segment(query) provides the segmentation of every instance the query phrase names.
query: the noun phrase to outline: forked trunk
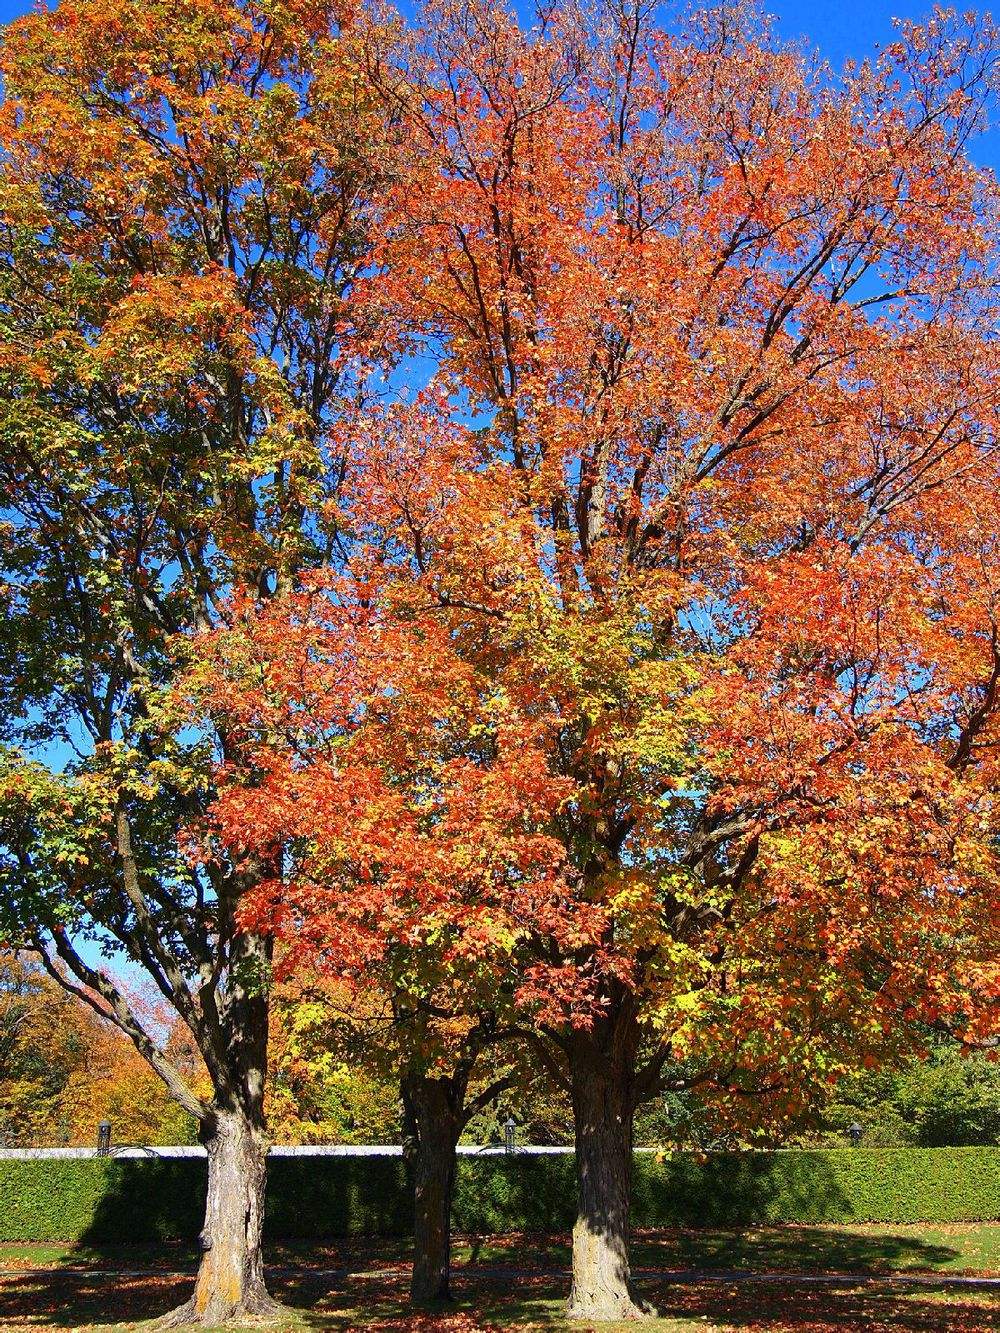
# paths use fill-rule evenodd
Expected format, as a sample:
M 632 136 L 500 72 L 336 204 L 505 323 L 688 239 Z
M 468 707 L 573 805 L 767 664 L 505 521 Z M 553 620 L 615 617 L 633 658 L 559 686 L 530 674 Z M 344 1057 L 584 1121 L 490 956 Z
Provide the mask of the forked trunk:
M 628 1255 L 628 1237 L 632 1166 L 633 1088 L 634 1068 L 627 1054 L 607 1047 L 604 1025 L 598 1024 L 593 1032 L 578 1034 L 573 1050 L 571 1075 L 574 1114 L 578 1204 L 572 1249 L 573 1269 L 568 1314 L 571 1318 L 603 1322 L 643 1317 L 651 1312 L 632 1293 Z
M 219 1113 L 205 1142 L 208 1155 L 208 1190 L 204 1229 L 201 1235 L 202 1255 L 192 1298 L 161 1322 L 164 1328 L 193 1323 L 212 1326 L 281 1315 L 281 1307 L 269 1296 L 264 1282 L 262 1247 L 267 1145 L 263 1134 L 238 1112 Z
M 410 1298 L 417 1306 L 451 1300 L 450 1277 L 451 1212 L 456 1166 L 456 1147 L 461 1128 L 461 1108 L 454 1105 L 456 1090 L 451 1079 L 417 1077 L 406 1080 L 405 1093 L 413 1134 L 412 1156 L 414 1195 L 414 1248 Z

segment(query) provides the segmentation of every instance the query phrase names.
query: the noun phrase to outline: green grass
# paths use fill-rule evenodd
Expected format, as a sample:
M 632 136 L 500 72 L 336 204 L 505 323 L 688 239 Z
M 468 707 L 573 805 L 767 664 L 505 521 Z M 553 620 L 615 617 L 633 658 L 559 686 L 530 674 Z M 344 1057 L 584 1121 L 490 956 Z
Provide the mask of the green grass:
M 672 1269 L 832 1272 L 867 1274 L 906 1272 L 1000 1275 L 1000 1223 L 900 1225 L 878 1224 L 755 1227 L 743 1230 L 718 1229 L 672 1230 L 635 1235 L 631 1251 L 633 1268 Z M 507 1262 L 517 1265 L 544 1254 L 547 1264 L 565 1267 L 569 1262 L 569 1244 L 563 1239 L 486 1237 L 474 1243 L 460 1242 L 455 1250 L 464 1263 L 468 1257 L 481 1264 Z
M 1000 1275 L 1000 1222 L 903 1225 L 875 1224 L 799 1226 L 791 1225 L 740 1229 L 668 1230 L 635 1234 L 631 1256 L 635 1269 L 680 1269 L 873 1273 L 909 1272 Z M 186 1270 L 196 1261 L 192 1246 L 181 1243 L 121 1247 L 72 1244 L 0 1242 L 0 1267 L 156 1268 L 163 1270 Z M 458 1237 L 453 1248 L 456 1267 L 567 1267 L 570 1253 L 567 1237 L 523 1236 L 489 1236 L 480 1238 Z M 406 1242 L 355 1239 L 320 1245 L 309 1243 L 273 1243 L 267 1247 L 267 1262 L 273 1267 L 352 1267 L 406 1264 L 408 1250 Z
M 562 1318 L 569 1245 L 565 1237 L 490 1237 L 480 1240 L 460 1238 L 456 1244 L 456 1306 L 447 1313 L 408 1314 L 405 1303 L 407 1249 L 404 1243 L 353 1241 L 321 1246 L 270 1246 L 271 1288 L 294 1312 L 285 1329 L 304 1333 L 349 1333 L 354 1329 L 382 1333 L 490 1333 L 503 1328 L 565 1333 L 575 1328 Z M 1000 1329 L 1000 1301 L 996 1293 L 928 1285 L 916 1290 L 884 1284 L 850 1287 L 710 1281 L 679 1284 L 660 1276 L 640 1276 L 639 1287 L 663 1315 L 638 1326 L 656 1333 L 691 1333 L 695 1329 L 734 1333 L 944 1333 L 982 1333 Z M 858 1275 L 1000 1273 L 1000 1224 L 957 1224 L 930 1226 L 790 1226 L 731 1230 L 669 1231 L 637 1235 L 633 1249 L 635 1269 L 823 1273 L 844 1272 Z M 0 1278 L 0 1330 L 136 1329 L 186 1296 L 195 1256 L 189 1246 L 113 1248 L 46 1244 L 2 1244 L 0 1268 L 20 1270 Z M 122 1278 L 121 1269 L 155 1271 Z

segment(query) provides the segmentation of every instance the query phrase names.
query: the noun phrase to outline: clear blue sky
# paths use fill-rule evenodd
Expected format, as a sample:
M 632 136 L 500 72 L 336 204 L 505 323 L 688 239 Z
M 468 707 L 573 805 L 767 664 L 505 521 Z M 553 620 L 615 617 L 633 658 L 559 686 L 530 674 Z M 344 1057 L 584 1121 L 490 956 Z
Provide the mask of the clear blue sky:
M 835 66 L 850 58 L 858 58 L 870 52 L 877 43 L 884 43 L 891 38 L 891 21 L 893 17 L 918 18 L 930 11 L 931 4 L 915 4 L 909 0 L 822 0 L 812 3 L 807 0 L 790 0 L 790 3 L 776 3 L 766 7 L 777 16 L 781 32 L 789 38 L 807 37 Z M 32 9 L 31 0 L 0 0 L 0 22 L 6 22 Z

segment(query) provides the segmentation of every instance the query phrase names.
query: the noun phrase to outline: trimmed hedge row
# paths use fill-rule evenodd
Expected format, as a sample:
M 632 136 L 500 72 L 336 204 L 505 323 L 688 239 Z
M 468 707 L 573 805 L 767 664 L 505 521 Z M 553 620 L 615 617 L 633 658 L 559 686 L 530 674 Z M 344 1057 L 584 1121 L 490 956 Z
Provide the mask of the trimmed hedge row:
M 661 1161 L 646 1153 L 636 1157 L 633 1218 L 636 1226 L 751 1225 L 770 1221 L 813 1222 L 892 1222 L 1000 1220 L 1000 1148 L 882 1149 L 858 1149 L 673 1155 Z M 83 1240 L 95 1243 L 193 1239 L 201 1228 L 206 1169 L 204 1159 L 0 1159 L 0 1240 Z M 410 1231 L 410 1206 L 405 1169 L 399 1157 L 276 1157 L 270 1164 L 266 1228 L 270 1237 L 332 1238 L 358 1234 L 401 1237 Z M 454 1214 L 456 1230 L 469 1232 L 560 1231 L 572 1225 L 574 1200 L 573 1160 L 567 1156 L 459 1157 Z
M 1000 1148 L 949 1148 L 945 1149 L 837 1150 L 714 1153 L 704 1156 L 677 1153 L 659 1162 L 651 1153 L 635 1157 L 632 1220 L 636 1227 L 753 1225 L 765 1222 L 871 1222 L 972 1221 L 1000 1219 Z M 568 1229 L 573 1223 L 575 1198 L 573 1159 L 566 1157 L 460 1159 L 454 1211 L 456 1229 L 469 1232 L 548 1231 Z

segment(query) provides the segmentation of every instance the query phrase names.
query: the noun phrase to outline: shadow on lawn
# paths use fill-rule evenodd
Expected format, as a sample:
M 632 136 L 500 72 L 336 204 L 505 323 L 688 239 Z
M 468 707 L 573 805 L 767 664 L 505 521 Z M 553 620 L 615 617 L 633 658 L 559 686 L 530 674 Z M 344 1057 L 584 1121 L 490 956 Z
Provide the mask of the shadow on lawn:
M 565 1329 L 560 1314 L 569 1279 L 550 1270 L 565 1267 L 569 1257 L 568 1236 L 486 1237 L 457 1247 L 470 1261 L 456 1264 L 457 1312 L 466 1319 L 406 1315 L 406 1246 L 395 1240 L 268 1245 L 271 1291 L 300 1314 L 305 1328 L 341 1333 L 364 1328 L 430 1333 L 530 1326 L 537 1330 Z M 1000 1318 L 983 1294 L 932 1286 L 913 1291 L 717 1283 L 676 1284 L 637 1272 L 640 1288 L 668 1319 L 715 1323 L 739 1330 L 849 1331 L 976 1332 L 1000 1329 Z M 89 1247 L 65 1256 L 63 1272 L 30 1271 L 0 1281 L 0 1328 L 96 1328 L 153 1318 L 179 1303 L 189 1292 L 193 1276 L 193 1249 L 184 1243 L 153 1248 Z M 834 1271 L 879 1275 L 893 1270 L 928 1269 L 959 1257 L 959 1251 L 904 1233 L 854 1233 L 818 1227 L 789 1226 L 760 1230 L 680 1230 L 636 1235 L 633 1252 L 635 1269 Z M 145 1269 L 155 1256 L 164 1272 L 125 1277 L 117 1270 Z
M 931 1286 L 909 1293 L 898 1290 L 855 1290 L 751 1284 L 708 1283 L 684 1285 L 648 1281 L 642 1285 L 665 1318 L 748 1331 L 781 1329 L 788 1333 L 938 1333 L 992 1333 L 1000 1328 L 1000 1312 L 988 1297 Z M 538 1331 L 567 1329 L 560 1316 L 566 1285 L 562 1278 L 542 1275 L 513 1279 L 465 1271 L 457 1280 L 458 1303 L 453 1315 L 406 1315 L 404 1276 L 358 1273 L 333 1277 L 304 1271 L 272 1280 L 272 1291 L 301 1316 L 301 1328 L 341 1333 L 359 1329 L 421 1333 L 472 1333 L 529 1326 Z M 28 1273 L 0 1282 L 0 1325 L 5 1329 L 79 1329 L 152 1318 L 179 1302 L 191 1279 L 167 1276 L 127 1278 L 98 1273 Z
M 940 1269 L 961 1258 L 961 1250 L 925 1240 L 915 1233 L 852 1232 L 835 1228 L 785 1224 L 768 1227 L 746 1228 L 669 1229 L 634 1233 L 630 1249 L 632 1269 L 780 1272 L 839 1272 L 867 1275 Z M 512 1268 L 570 1267 L 569 1236 L 538 1236 L 521 1234 L 507 1237 L 481 1236 L 458 1241 L 458 1256 L 467 1248 L 469 1269 L 505 1266 Z
M 712 1271 L 744 1269 L 755 1271 L 837 1272 L 875 1275 L 893 1272 L 939 1269 L 960 1257 L 960 1250 L 930 1242 L 915 1234 L 846 1231 L 840 1229 L 787 1224 L 768 1228 L 750 1228 L 740 1231 L 711 1229 L 637 1234 L 631 1250 L 633 1268 L 686 1268 Z
M 728 1328 L 743 1330 L 780 1330 L 798 1333 L 929 1333 L 992 1333 L 1000 1327 L 994 1296 L 979 1297 L 941 1287 L 927 1287 L 915 1292 L 855 1289 L 774 1286 L 758 1283 L 728 1286 L 723 1284 L 702 1285 L 689 1288 L 653 1286 L 648 1290 L 663 1317 L 723 1323 Z
M 190 1277 L 152 1276 L 133 1278 L 96 1271 L 76 1274 L 27 1271 L 21 1275 L 0 1279 L 0 1327 L 76 1328 L 145 1319 L 163 1314 L 180 1303 L 190 1292 Z

